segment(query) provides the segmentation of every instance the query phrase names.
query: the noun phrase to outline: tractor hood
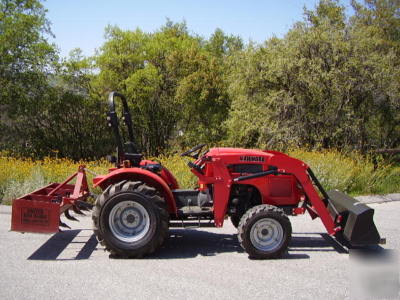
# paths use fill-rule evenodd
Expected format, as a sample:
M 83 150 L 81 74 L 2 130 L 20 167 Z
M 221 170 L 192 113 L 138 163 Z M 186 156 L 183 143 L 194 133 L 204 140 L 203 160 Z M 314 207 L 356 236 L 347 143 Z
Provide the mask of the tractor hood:
M 277 151 L 263 150 L 265 151 L 254 149 L 232 148 L 218 147 L 216 148 L 211 148 L 207 154 L 211 156 L 233 155 L 254 156 L 259 156 L 268 157 L 272 155 L 284 155 L 286 154 Z

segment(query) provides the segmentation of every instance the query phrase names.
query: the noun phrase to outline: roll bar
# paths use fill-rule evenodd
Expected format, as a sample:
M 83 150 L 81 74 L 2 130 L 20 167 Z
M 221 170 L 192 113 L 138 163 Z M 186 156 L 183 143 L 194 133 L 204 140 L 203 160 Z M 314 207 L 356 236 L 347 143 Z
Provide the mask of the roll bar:
M 133 128 L 133 124 L 126 98 L 124 95 L 115 91 L 111 91 L 108 98 L 108 103 L 109 111 L 107 114 L 108 125 L 112 128 L 116 140 L 117 146 L 118 163 L 120 163 L 124 160 L 127 159 L 131 160 L 133 154 L 135 157 L 132 162 L 134 166 L 138 164 L 137 160 L 139 152 L 136 145 Z M 123 111 L 122 112 L 122 118 L 128 131 L 128 141 L 124 141 L 122 136 L 120 132 L 119 124 L 119 120 L 118 116 L 116 112 L 115 99 L 117 97 L 121 99 Z

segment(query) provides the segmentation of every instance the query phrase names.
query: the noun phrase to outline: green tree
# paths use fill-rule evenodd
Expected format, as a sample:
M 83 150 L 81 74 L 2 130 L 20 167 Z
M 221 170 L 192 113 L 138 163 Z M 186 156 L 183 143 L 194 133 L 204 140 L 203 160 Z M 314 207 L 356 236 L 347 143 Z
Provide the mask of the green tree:
M 102 113 L 100 122 L 101 104 L 89 97 L 91 75 L 91 67 L 87 59 L 83 58 L 79 50 L 73 51 L 69 60 L 59 61 L 55 47 L 47 41 L 47 37 L 52 35 L 46 15 L 46 10 L 39 1 L 31 0 L 1 0 L 0 5 L 0 73 L 0 98 L 1 116 L 0 123 L 2 134 L 0 138 L 1 148 L 10 149 L 18 154 L 40 157 L 51 154 L 53 150 L 57 150 L 60 156 L 68 156 L 75 159 L 86 157 L 97 157 L 104 154 L 106 149 L 103 134 L 106 123 Z
M 391 103 L 398 103 L 399 92 L 398 85 L 398 60 L 392 48 L 383 49 L 373 46 L 378 44 L 378 36 L 363 36 L 356 22 L 350 23 L 346 17 L 344 7 L 336 1 L 322 0 L 314 10 L 305 10 L 305 20 L 294 25 L 283 39 L 273 38 L 260 47 L 250 47 L 236 58 L 237 67 L 233 73 L 229 90 L 233 101 L 227 126 L 229 134 L 228 142 L 249 146 L 285 148 L 290 145 L 317 147 L 348 147 L 366 150 L 372 147 L 391 146 L 398 144 L 398 112 Z
M 178 138 L 183 148 L 201 142 L 212 144 L 218 143 L 225 138 L 226 132 L 223 122 L 227 119 L 229 108 L 231 103 L 230 98 L 227 92 L 228 86 L 228 74 L 230 71 L 230 60 L 234 53 L 240 51 L 243 47 L 242 40 L 236 36 L 227 36 L 221 29 L 216 29 L 209 39 L 203 42 L 204 47 L 198 48 L 196 52 L 192 52 L 185 56 L 185 63 L 193 69 L 180 81 L 176 93 L 176 97 L 181 104 L 182 110 L 177 126 L 184 136 Z
M 168 21 L 165 26 L 153 33 L 145 33 L 138 29 L 134 31 L 124 31 L 116 27 L 107 27 L 106 32 L 106 41 L 96 59 L 100 73 L 94 84 L 102 94 L 115 89 L 125 94 L 129 97 L 134 119 L 135 128 L 141 148 L 148 154 L 155 155 L 174 144 L 183 147 L 193 143 L 206 142 L 212 143 L 221 139 L 221 125 L 227 115 L 229 104 L 224 77 L 222 58 L 217 57 L 221 53 L 214 53 L 202 39 L 189 33 L 185 23 L 175 23 Z
M 69 157 L 77 160 L 83 158 L 98 158 L 111 152 L 113 147 L 109 135 L 105 134 L 108 130 L 105 117 L 105 100 L 98 101 L 96 97 L 90 95 L 91 87 L 90 83 L 93 77 L 91 61 L 82 56 L 80 49 L 72 51 L 69 58 L 56 64 L 52 73 L 47 75 L 47 79 L 42 88 L 40 99 L 31 97 L 31 101 L 37 101 L 29 105 L 27 111 L 17 119 L 13 120 L 13 134 L 18 137 L 23 137 L 27 145 L 18 151 L 23 154 L 38 157 L 51 155 L 53 151 L 57 151 L 60 157 Z
M 400 64 L 399 56 L 400 54 L 400 2 L 397 0 L 366 0 L 363 5 L 356 1 L 352 1 L 352 5 L 355 11 L 354 15 L 351 19 L 351 33 L 355 50 L 358 54 L 359 66 L 363 66 L 366 80 L 359 83 L 359 88 L 364 93 L 359 95 L 361 103 L 365 98 L 371 103 L 374 108 L 365 122 L 364 131 L 363 135 L 369 145 L 381 147 L 398 147 L 400 143 Z
M 60 156 L 68 156 L 76 159 L 102 156 L 114 149 L 114 142 L 105 122 L 107 92 L 116 90 L 125 94 L 129 100 L 139 146 L 146 154 L 157 155 L 169 149 L 185 148 L 198 143 L 220 144 L 224 143 L 236 146 L 286 148 L 290 146 L 317 148 L 355 148 L 365 151 L 378 147 L 398 147 L 400 143 L 400 42 L 400 3 L 396 0 L 366 0 L 362 3 L 352 1 L 354 16 L 346 16 L 344 5 L 334 0 L 321 0 L 314 9 L 305 9 L 303 21 L 295 23 L 283 38 L 274 37 L 261 44 L 251 43 L 245 46 L 239 37 L 226 34 L 217 28 L 208 40 L 190 33 L 185 24 L 169 21 L 153 33 L 147 33 L 140 30 L 122 30 L 115 26 L 106 27 L 105 34 L 106 41 L 94 58 L 85 58 L 79 49 L 72 51 L 69 58 L 60 61 L 55 48 L 47 40 L 51 33 L 44 6 L 37 0 L 0 0 L 0 131 L 0 149 L 6 148 L 39 157 L 47 155 L 53 150 L 58 150 Z
M 46 37 L 51 35 L 49 24 L 45 16 L 46 11 L 41 3 L 35 0 L 1 0 L 0 5 L 0 105 L 1 110 L 0 123 L 0 129 L 3 133 L 0 137 L 0 148 L 20 148 L 24 146 L 25 134 L 19 135 L 15 131 L 16 123 L 22 119 L 29 122 L 30 109 L 40 106 L 40 97 L 46 86 L 46 74 L 49 70 L 51 65 L 57 58 L 54 46 L 47 42 Z
M 43 75 L 47 70 L 50 62 L 57 60 L 55 53 L 54 46 L 47 42 L 46 37 L 51 35 L 49 24 L 45 16 L 46 11 L 41 3 L 35 0 L 2 0 L 0 3 L 0 84 L 2 88 L 0 92 L 0 104 L 8 104 L 7 111 L 12 115 L 20 112 L 18 103 L 23 106 L 24 102 L 29 102 L 29 95 L 39 89 L 43 79 Z

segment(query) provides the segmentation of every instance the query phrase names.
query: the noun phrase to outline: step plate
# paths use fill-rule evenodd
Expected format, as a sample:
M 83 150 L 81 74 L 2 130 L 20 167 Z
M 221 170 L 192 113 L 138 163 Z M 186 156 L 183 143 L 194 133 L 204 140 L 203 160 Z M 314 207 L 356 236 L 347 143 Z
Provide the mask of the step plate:
M 186 206 L 178 209 L 178 216 L 211 216 L 213 215 L 213 211 L 211 207 L 207 207 L 191 206 Z

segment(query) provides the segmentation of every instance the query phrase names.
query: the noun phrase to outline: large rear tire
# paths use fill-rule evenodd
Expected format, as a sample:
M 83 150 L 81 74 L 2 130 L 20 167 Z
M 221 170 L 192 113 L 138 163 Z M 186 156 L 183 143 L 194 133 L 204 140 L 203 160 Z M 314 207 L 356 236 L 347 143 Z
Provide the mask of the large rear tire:
M 113 255 L 124 257 L 139 258 L 145 255 L 152 253 L 161 246 L 168 234 L 169 215 L 163 198 L 159 196 L 154 188 L 148 186 L 142 182 L 123 181 L 110 186 L 97 198 L 92 215 L 94 231 L 101 244 Z
M 238 239 L 241 246 L 249 255 L 251 258 L 260 259 L 264 259 L 279 258 L 286 250 L 291 239 L 292 228 L 289 219 L 282 210 L 274 206 L 263 204 L 250 208 L 241 218 L 238 228 Z

